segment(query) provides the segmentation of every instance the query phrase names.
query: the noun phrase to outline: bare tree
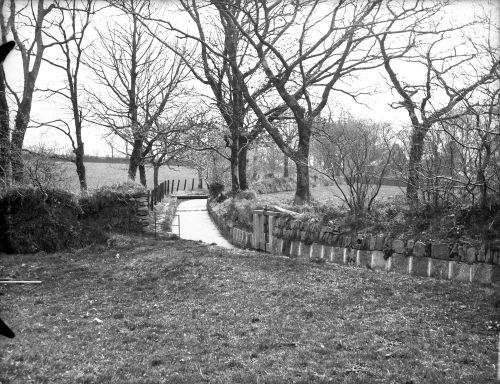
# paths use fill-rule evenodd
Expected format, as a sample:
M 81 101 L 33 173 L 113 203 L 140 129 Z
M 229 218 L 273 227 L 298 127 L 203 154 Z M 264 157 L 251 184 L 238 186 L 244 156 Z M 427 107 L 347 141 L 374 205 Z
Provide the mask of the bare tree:
M 2 36 L 2 42 L 6 42 L 12 35 L 22 59 L 23 84 L 20 90 L 10 86 L 5 73 L 0 76 L 0 114 L 1 118 L 0 141 L 0 176 L 9 178 L 12 169 L 12 178 L 16 181 L 21 181 L 23 177 L 22 149 L 25 135 L 29 124 L 35 85 L 39 72 L 45 50 L 56 43 L 44 43 L 44 30 L 49 23 L 48 16 L 56 6 L 54 2 L 49 2 L 48 7 L 45 0 L 28 0 L 20 4 L 15 0 L 0 0 L 0 29 Z M 11 95 L 16 105 L 14 123 L 11 130 L 9 120 L 9 106 L 4 97 L 7 93 Z M 24 34 L 29 37 L 25 39 Z
M 80 73 L 84 52 L 87 47 L 85 43 L 85 36 L 91 22 L 92 16 L 97 12 L 95 0 L 78 1 L 74 0 L 57 0 L 57 19 L 53 21 L 53 27 L 44 31 L 45 36 L 59 47 L 62 54 L 60 59 L 42 58 L 54 68 L 62 71 L 65 76 L 65 85 L 60 88 L 50 87 L 44 91 L 48 93 L 50 97 L 57 97 L 68 103 L 72 118 L 72 125 L 65 119 L 57 119 L 47 122 L 43 122 L 42 125 L 53 127 L 64 134 L 69 139 L 74 156 L 73 162 L 75 163 L 81 191 L 85 192 L 87 188 L 86 174 L 84 162 L 84 143 L 82 137 L 82 130 L 85 118 L 81 101 L 82 88 L 80 84 Z
M 141 183 L 146 184 L 144 165 L 145 157 L 148 153 L 145 143 L 152 132 L 153 137 L 159 137 L 151 129 L 171 106 L 175 108 L 174 99 L 180 105 L 182 92 L 181 85 L 187 79 L 188 69 L 176 54 L 167 55 L 154 37 L 155 30 L 149 30 L 139 21 L 140 15 L 146 16 L 155 11 L 149 1 L 129 0 L 109 3 L 123 12 L 113 23 L 108 23 L 106 31 L 98 31 L 101 42 L 88 62 L 95 75 L 98 85 L 105 89 L 105 93 L 99 93 L 95 89 L 91 91 L 93 103 L 94 122 L 109 129 L 132 146 L 128 175 L 134 181 L 139 167 Z M 183 51 L 178 46 L 176 50 Z
M 419 183 L 425 137 L 435 124 L 447 119 L 452 119 L 463 112 L 464 103 L 473 102 L 474 92 L 478 87 L 493 81 L 500 64 L 498 54 L 493 55 L 475 42 L 474 30 L 468 27 L 472 24 L 478 27 L 479 23 L 466 23 L 458 25 L 442 22 L 443 13 L 447 8 L 438 3 L 430 7 L 424 2 L 417 2 L 412 7 L 421 9 L 421 16 L 414 19 L 403 27 L 396 18 L 386 24 L 385 29 L 376 36 L 384 63 L 385 70 L 389 78 L 389 82 L 401 101 L 393 105 L 396 108 L 404 108 L 408 113 L 412 126 L 408 167 L 407 185 L 407 198 L 412 208 L 417 208 L 419 201 Z M 402 62 L 409 62 L 413 67 L 412 74 L 422 72 L 422 77 L 417 80 L 405 78 Z M 386 9 L 391 13 L 396 15 L 406 11 L 404 6 L 386 2 Z M 404 28 L 404 32 L 396 40 L 394 33 Z M 401 36 L 405 37 L 406 43 L 401 44 Z
M 160 36 L 157 37 L 170 49 L 180 55 L 189 67 L 195 78 L 210 89 L 212 95 L 211 99 L 219 111 L 229 132 L 224 138 L 226 145 L 230 151 L 229 161 L 231 165 L 231 177 L 232 193 L 248 189 L 247 172 L 247 157 L 249 147 L 262 131 L 263 127 L 255 121 L 255 116 L 251 117 L 249 113 L 250 108 L 246 101 L 233 69 L 225 57 L 230 57 L 241 72 L 241 77 L 246 80 L 251 79 L 255 74 L 259 64 L 252 58 L 249 52 L 248 42 L 243 39 L 241 33 L 231 24 L 226 23 L 223 19 L 214 20 L 211 16 L 203 11 L 213 3 L 211 0 L 199 1 L 180 0 L 181 7 L 189 16 L 196 26 L 196 31 L 190 32 L 167 20 L 154 19 L 165 27 L 167 31 L 174 31 L 181 38 L 191 42 L 195 47 L 191 53 L 179 52 Z M 261 97 L 271 87 L 267 81 L 253 93 L 254 97 Z M 238 18 L 243 13 L 238 9 L 234 8 L 234 17 Z
M 248 82 L 243 78 L 234 60 L 227 55 L 227 59 L 236 75 L 245 98 L 264 127 L 282 151 L 295 162 L 297 170 L 297 186 L 294 202 L 300 205 L 310 200 L 309 179 L 309 152 L 313 123 L 320 115 L 325 106 L 332 91 L 344 92 L 355 98 L 360 94 L 351 88 L 342 87 L 341 83 L 357 71 L 372 68 L 378 64 L 372 62 L 375 57 L 372 45 L 368 41 L 372 36 L 367 27 L 376 23 L 376 16 L 380 8 L 381 1 L 342 1 L 334 3 L 319 1 L 294 2 L 290 1 L 278 1 L 271 3 L 256 1 L 228 3 L 220 1 L 213 1 L 223 23 L 238 31 L 251 47 L 251 54 L 257 57 L 259 68 L 281 101 L 280 115 L 287 109 L 293 114 L 298 132 L 297 149 L 292 148 L 284 139 L 282 134 L 269 118 L 272 114 L 265 103 L 259 103 L 250 90 Z M 243 15 L 241 19 L 235 17 L 236 9 L 240 9 Z
M 314 137 L 320 156 L 320 164 L 314 168 L 334 182 L 341 194 L 341 199 L 347 204 L 354 215 L 361 215 L 369 211 L 380 190 L 384 178 L 388 173 L 393 145 L 390 143 L 389 128 L 386 124 L 377 124 L 356 119 L 349 115 L 344 115 L 335 121 L 331 119 L 315 129 Z

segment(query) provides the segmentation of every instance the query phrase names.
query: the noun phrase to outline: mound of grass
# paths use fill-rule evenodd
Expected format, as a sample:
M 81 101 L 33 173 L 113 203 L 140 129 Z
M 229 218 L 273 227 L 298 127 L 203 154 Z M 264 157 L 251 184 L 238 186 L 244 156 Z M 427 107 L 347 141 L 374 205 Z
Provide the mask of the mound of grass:
M 36 286 L 2 286 L 1 316 L 16 332 L 16 339 L 3 340 L 0 364 L 0 382 L 9 383 L 205 383 L 440 383 L 493 383 L 495 379 L 499 325 L 498 312 L 491 304 L 492 290 L 458 283 L 389 273 L 380 273 L 325 263 L 320 265 L 245 251 L 232 252 L 181 240 L 164 242 L 133 236 L 130 241 L 121 240 L 111 248 L 92 248 L 76 252 L 47 255 L 44 261 L 33 255 L 6 256 L 3 261 L 5 275 L 13 275 L 23 279 L 41 279 L 43 284 Z

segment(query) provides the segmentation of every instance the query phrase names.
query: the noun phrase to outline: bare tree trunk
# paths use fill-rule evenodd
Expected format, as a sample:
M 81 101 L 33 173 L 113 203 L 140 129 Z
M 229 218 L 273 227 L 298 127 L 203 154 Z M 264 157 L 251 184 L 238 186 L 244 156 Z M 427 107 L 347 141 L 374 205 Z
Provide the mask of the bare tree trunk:
M 141 163 L 138 167 L 139 169 L 140 182 L 145 188 L 147 185 L 146 174 L 145 165 Z
M 30 118 L 32 95 L 32 90 L 31 94 L 26 97 L 21 104 L 16 116 L 14 129 L 12 133 L 11 148 L 12 176 L 14 181 L 20 182 L 23 180 L 24 172 L 24 168 L 22 156 L 22 149 L 25 135 Z M 34 86 L 34 80 L 33 82 L 33 88 Z
M 152 186 L 156 189 L 157 188 L 159 183 L 158 184 L 159 168 L 160 168 L 158 164 L 159 163 L 153 163 L 153 180 L 154 186 Z
M 296 162 L 297 173 L 296 182 L 296 191 L 294 199 L 294 204 L 298 205 L 302 205 L 305 203 L 310 201 L 309 177 L 309 168 L 307 162 L 307 157 L 305 163 L 301 161 Z
M 0 65 L 0 181 L 5 181 L 5 186 L 10 186 L 12 179 L 11 159 L 10 152 L 11 143 L 10 138 L 9 109 L 5 91 L 6 91 L 4 72 L 3 67 Z
M 203 180 L 202 169 L 198 168 L 197 170 L 198 176 L 198 189 L 202 189 L 203 187 Z
M 288 176 L 289 178 L 289 157 L 285 155 L 284 156 L 284 166 L 283 177 L 287 178 Z
M 82 142 L 82 146 L 78 148 L 75 152 L 75 159 L 76 171 L 78 176 L 80 187 L 81 192 L 84 193 L 87 191 L 86 172 L 85 166 L 83 161 L 84 155 L 83 143 Z
M 424 141 L 425 136 L 429 128 L 424 126 L 414 126 L 410 144 L 410 150 L 408 168 L 408 175 L 406 196 L 411 209 L 417 209 L 419 204 L 419 199 L 418 192 L 420 188 L 420 180 L 419 175 L 423 153 Z
M 247 158 L 248 148 L 246 145 L 241 148 L 240 149 L 238 163 L 239 185 L 241 190 L 247 190 L 248 188 L 247 173 Z
M 143 144 L 143 140 L 141 139 L 135 139 L 134 142 L 132 152 L 129 159 L 129 166 L 128 175 L 129 179 L 134 180 L 135 182 L 137 172 L 137 168 L 138 168 L 141 161 L 142 148 Z
M 232 135 L 231 151 L 231 175 L 232 193 L 234 194 L 238 193 L 240 189 L 238 173 L 239 171 L 238 146 L 238 139 L 237 135 Z

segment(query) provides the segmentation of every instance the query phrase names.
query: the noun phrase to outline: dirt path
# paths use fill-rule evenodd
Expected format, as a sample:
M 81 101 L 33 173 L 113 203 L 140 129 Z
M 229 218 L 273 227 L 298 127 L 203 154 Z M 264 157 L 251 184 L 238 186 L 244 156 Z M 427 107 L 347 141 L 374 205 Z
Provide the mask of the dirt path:
M 208 244 L 215 243 L 220 246 L 227 248 L 234 249 L 235 247 L 226 240 L 220 233 L 218 229 L 212 221 L 207 211 L 206 207 L 207 199 L 194 199 L 182 201 L 177 208 L 177 214 L 179 215 L 180 223 L 180 236 L 182 239 L 195 240 L 200 240 Z

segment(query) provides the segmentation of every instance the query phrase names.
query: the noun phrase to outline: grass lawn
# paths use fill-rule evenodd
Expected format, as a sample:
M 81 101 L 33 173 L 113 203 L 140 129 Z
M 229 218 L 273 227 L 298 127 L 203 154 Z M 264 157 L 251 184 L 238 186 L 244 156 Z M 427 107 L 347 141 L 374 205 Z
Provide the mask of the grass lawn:
M 340 189 L 333 185 L 329 186 L 319 186 L 310 189 L 312 197 L 316 201 L 324 203 L 330 202 L 336 205 L 342 204 L 342 195 Z M 259 194 L 258 199 L 265 204 L 279 204 L 279 202 L 284 202 L 291 203 L 295 195 L 295 191 L 286 191 L 288 192 L 271 193 L 260 195 Z M 405 189 L 400 187 L 382 185 L 376 199 L 378 201 L 386 201 L 398 195 L 404 196 L 405 192 Z M 340 185 L 344 189 L 348 197 L 346 185 Z
M 496 326 L 499 314 L 492 305 L 492 289 L 444 281 L 370 271 L 353 267 L 308 263 L 244 251 L 232 252 L 187 241 L 166 241 L 136 237 L 124 238 L 113 248 L 95 247 L 70 253 L 1 256 L 3 267 L 0 276 L 14 275 L 19 279 L 41 279 L 42 285 L 0 285 L 0 315 L 18 333 L 15 339 L 0 339 L 0 383 L 375 383 L 493 383 L 496 372 L 498 330 Z
M 105 163 L 85 162 L 88 189 L 95 189 L 104 186 L 127 181 L 128 177 L 127 175 L 128 167 L 128 163 Z M 159 184 L 167 179 L 171 180 L 175 178 L 177 186 L 177 179 L 181 180 L 180 188 L 183 188 L 184 179 L 188 179 L 187 188 L 192 186 L 192 179 L 195 178 L 195 189 L 197 186 L 198 178 L 196 170 L 185 167 L 172 167 L 164 166 L 159 168 Z M 68 162 L 59 162 L 58 165 L 63 169 L 64 179 L 64 187 L 76 193 L 79 193 L 79 185 L 75 165 Z M 153 168 L 147 165 L 146 169 L 147 189 L 153 189 Z M 139 173 L 137 173 L 136 180 L 139 181 Z

